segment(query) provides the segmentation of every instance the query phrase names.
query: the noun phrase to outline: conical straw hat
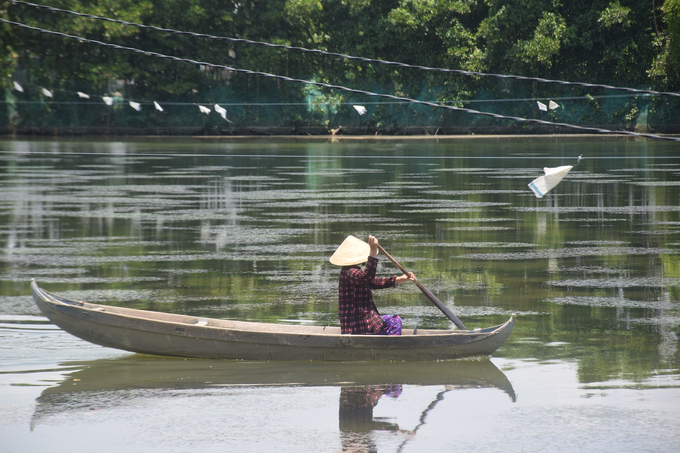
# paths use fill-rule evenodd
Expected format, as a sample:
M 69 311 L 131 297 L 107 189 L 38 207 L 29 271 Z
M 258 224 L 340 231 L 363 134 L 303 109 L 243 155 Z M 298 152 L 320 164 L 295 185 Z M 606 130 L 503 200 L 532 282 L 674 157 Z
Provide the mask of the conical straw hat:
M 342 243 L 331 257 L 330 262 L 335 265 L 340 266 L 348 266 L 360 264 L 366 262 L 370 253 L 370 248 L 369 244 L 351 235 L 350 234 Z

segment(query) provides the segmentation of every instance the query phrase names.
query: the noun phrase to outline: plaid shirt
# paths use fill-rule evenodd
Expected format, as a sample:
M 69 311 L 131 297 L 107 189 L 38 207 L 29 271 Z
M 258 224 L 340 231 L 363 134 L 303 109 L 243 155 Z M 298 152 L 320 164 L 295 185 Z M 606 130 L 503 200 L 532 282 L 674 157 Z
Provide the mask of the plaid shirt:
M 342 268 L 339 281 L 339 311 L 341 330 L 341 334 L 378 334 L 383 327 L 384 323 L 373 301 L 371 289 L 376 289 L 396 286 L 396 277 L 382 278 L 376 278 L 375 274 L 377 269 L 378 259 L 370 256 L 364 271 L 358 266 L 346 266 Z

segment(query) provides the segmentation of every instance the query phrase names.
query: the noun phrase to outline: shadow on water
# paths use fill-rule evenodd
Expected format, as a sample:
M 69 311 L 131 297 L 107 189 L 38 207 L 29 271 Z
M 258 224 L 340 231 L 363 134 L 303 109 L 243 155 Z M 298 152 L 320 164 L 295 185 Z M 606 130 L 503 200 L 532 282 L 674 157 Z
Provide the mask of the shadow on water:
M 126 404 L 135 399 L 173 397 L 179 392 L 205 391 L 218 393 L 225 389 L 261 387 L 334 387 L 340 389 L 339 406 L 339 425 L 342 432 L 365 433 L 369 431 L 395 428 L 392 423 L 372 418 L 372 410 L 382 395 L 398 398 L 405 386 L 444 386 L 444 392 L 466 389 L 497 389 L 507 394 L 512 402 L 516 401 L 516 395 L 512 385 L 503 372 L 496 367 L 489 358 L 433 362 L 352 362 L 342 363 L 320 362 L 257 362 L 162 358 L 139 355 L 133 355 L 119 359 L 64 363 L 60 366 L 82 368 L 67 375 L 58 385 L 45 389 L 37 400 L 30 428 L 47 422 L 53 416 L 107 409 Z M 272 405 L 295 404 L 291 401 L 272 401 Z M 420 422 L 425 423 L 423 413 Z M 440 394 L 434 404 L 444 395 Z

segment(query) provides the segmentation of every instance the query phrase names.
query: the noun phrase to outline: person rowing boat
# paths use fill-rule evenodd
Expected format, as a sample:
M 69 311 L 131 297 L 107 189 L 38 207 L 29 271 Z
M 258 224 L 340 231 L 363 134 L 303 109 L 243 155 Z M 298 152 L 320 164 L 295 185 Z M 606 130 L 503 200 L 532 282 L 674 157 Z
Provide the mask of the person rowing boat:
M 382 277 L 375 277 L 377 268 L 379 243 L 377 238 L 370 235 L 367 243 L 355 237 L 350 235 L 343 242 L 331 257 L 330 262 L 335 265 L 341 267 L 339 282 L 339 315 L 342 334 L 364 334 L 401 335 L 402 321 L 398 315 L 380 315 L 373 301 L 372 290 L 384 288 L 395 287 L 399 284 L 409 281 L 416 282 L 414 273 L 408 272 L 400 276 Z M 361 270 L 361 264 L 365 264 L 365 268 Z

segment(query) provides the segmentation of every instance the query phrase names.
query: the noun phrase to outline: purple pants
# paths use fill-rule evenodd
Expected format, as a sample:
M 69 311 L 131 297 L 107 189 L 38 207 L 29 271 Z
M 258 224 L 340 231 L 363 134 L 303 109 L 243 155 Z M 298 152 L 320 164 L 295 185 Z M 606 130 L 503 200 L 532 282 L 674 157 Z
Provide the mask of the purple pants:
M 399 315 L 382 315 L 381 317 L 384 322 L 384 326 L 379 333 L 379 335 L 401 335 L 402 331 L 402 321 Z

